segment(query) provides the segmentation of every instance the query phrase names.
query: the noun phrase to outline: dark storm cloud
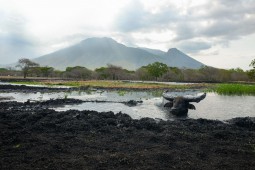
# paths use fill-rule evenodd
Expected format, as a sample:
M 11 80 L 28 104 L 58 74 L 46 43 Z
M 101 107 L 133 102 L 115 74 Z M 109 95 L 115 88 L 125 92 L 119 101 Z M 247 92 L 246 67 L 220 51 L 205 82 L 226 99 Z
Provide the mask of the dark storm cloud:
M 147 32 L 151 30 L 155 31 L 155 30 L 159 31 L 170 30 L 175 34 L 174 42 L 178 44 L 186 44 L 181 41 L 193 40 L 198 38 L 202 40 L 195 43 L 194 49 L 208 49 L 213 46 L 208 44 L 208 42 L 202 41 L 204 39 L 211 41 L 210 44 L 215 44 L 219 42 L 224 45 L 228 44 L 230 41 L 255 33 L 255 0 L 215 0 L 213 1 L 209 1 L 203 5 L 191 7 L 187 7 L 185 12 L 182 11 L 170 2 L 166 4 L 158 12 L 154 13 L 145 9 L 139 1 L 132 1 L 132 3 L 123 10 L 120 16 L 116 21 L 116 26 L 119 31 L 124 32 Z M 185 50 L 190 51 L 186 45 L 181 45 Z

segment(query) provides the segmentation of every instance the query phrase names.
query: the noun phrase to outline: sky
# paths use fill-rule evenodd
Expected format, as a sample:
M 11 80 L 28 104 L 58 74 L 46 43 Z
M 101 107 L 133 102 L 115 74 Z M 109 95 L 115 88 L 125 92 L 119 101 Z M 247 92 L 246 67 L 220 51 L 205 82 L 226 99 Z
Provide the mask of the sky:
M 146 47 L 166 51 L 170 48 L 177 48 L 197 60 L 207 65 L 219 68 L 223 68 L 227 69 L 240 67 L 245 70 L 250 69 L 249 65 L 255 57 L 255 0 L 144 0 L 0 0 L 0 65 L 3 65 L 16 62 L 21 58 L 28 58 L 32 59 L 74 44 L 91 37 L 110 37 L 127 46 L 136 47 Z

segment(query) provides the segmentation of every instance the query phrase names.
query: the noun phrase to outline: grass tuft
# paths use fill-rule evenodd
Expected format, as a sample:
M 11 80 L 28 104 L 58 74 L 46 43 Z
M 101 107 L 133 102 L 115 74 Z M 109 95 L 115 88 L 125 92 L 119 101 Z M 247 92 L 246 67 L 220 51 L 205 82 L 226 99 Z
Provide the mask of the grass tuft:
M 219 84 L 215 86 L 216 87 L 212 89 L 212 91 L 217 93 L 221 95 L 255 95 L 255 85 L 236 84 Z

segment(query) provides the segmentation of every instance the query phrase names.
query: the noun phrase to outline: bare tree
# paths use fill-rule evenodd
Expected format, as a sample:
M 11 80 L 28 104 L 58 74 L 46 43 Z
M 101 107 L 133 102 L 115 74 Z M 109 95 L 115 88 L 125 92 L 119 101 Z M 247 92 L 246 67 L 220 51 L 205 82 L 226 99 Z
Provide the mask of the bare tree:
M 107 64 L 107 72 L 110 76 L 112 80 L 116 80 L 120 79 L 120 77 L 123 71 L 122 67 L 116 66 L 111 64 Z
M 87 79 L 91 78 L 92 73 L 93 72 L 85 67 L 80 66 L 76 66 L 74 67 L 67 67 L 65 73 L 66 76 L 68 77 L 80 79 Z
M 30 60 L 26 58 L 21 58 L 20 60 L 19 58 L 18 65 L 15 66 L 20 68 L 21 68 L 21 69 L 23 73 L 23 77 L 26 78 L 31 68 L 36 67 L 40 66 L 39 65 L 38 63 L 33 62 Z
M 253 67 L 255 70 L 255 59 L 253 60 L 252 60 L 249 66 Z
M 253 69 L 247 71 L 248 76 L 252 79 L 255 79 L 255 59 L 253 59 L 250 64 L 249 66 L 253 67 Z

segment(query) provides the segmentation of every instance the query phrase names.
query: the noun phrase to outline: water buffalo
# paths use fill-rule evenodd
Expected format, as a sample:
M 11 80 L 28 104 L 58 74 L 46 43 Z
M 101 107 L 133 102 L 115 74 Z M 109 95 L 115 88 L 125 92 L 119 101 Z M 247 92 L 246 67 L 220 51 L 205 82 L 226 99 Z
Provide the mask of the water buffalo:
M 170 113 L 177 116 L 187 116 L 188 110 L 188 109 L 192 109 L 194 110 L 196 109 L 194 105 L 189 103 L 192 102 L 197 102 L 197 103 L 204 99 L 206 97 L 206 93 L 205 93 L 198 95 L 182 95 L 184 96 L 178 95 L 174 95 L 171 93 L 167 91 L 163 93 L 163 98 L 167 100 L 168 102 L 163 106 L 170 108 Z

